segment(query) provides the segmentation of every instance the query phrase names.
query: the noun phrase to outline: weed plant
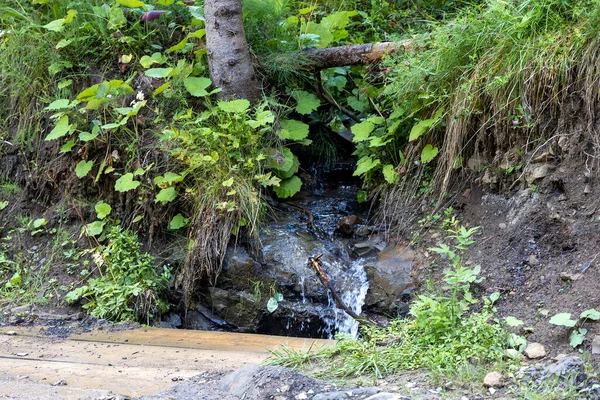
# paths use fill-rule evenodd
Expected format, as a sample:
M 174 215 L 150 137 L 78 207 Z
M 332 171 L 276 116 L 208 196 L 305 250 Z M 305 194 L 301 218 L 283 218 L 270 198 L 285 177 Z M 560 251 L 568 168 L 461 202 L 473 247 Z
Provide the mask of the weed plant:
M 89 310 L 94 317 L 117 321 L 136 320 L 144 323 L 148 323 L 168 310 L 168 305 L 164 297 L 169 286 L 170 272 L 165 266 L 162 271 L 157 268 L 153 257 L 147 253 L 141 251 L 137 235 L 115 226 L 106 235 L 106 244 L 99 247 L 93 256 L 98 268 L 99 277 L 90 278 L 86 284 L 68 293 L 65 298 L 70 303 L 83 299 L 89 301 L 82 307 Z

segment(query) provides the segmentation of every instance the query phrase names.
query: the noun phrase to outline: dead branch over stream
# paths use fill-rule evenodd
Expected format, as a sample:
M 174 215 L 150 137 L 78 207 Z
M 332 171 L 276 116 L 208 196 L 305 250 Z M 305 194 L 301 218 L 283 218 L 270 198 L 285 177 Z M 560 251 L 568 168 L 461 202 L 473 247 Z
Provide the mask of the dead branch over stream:
M 322 263 L 320 259 L 324 254 L 320 254 L 314 257 L 310 257 L 308 264 L 312 265 L 316 271 L 320 281 L 325 287 L 332 295 L 338 307 L 340 308 L 360 324 L 366 325 L 377 326 L 381 326 L 374 321 L 366 317 L 360 316 L 345 304 L 336 290 L 332 287 L 330 279 L 328 278 L 323 269 Z

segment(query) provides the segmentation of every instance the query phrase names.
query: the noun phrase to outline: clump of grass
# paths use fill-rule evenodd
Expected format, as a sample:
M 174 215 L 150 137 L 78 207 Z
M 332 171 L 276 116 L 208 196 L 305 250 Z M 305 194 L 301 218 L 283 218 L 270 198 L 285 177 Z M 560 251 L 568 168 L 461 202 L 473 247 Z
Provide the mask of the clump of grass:
M 517 147 L 528 153 L 541 143 L 531 138 L 547 138 L 553 131 L 570 95 L 580 92 L 584 105 L 583 118 L 593 119 L 598 101 L 598 45 L 597 28 L 600 16 L 597 12 L 597 1 L 530 0 L 517 2 L 490 0 L 483 5 L 458 14 L 454 19 L 432 24 L 430 32 L 413 37 L 414 50 L 390 58 L 389 63 L 393 70 L 384 93 L 390 101 L 401 106 L 407 126 L 396 139 L 403 141 L 416 120 L 429 118 L 439 110 L 444 110 L 445 135 L 434 135 L 427 140 L 440 144 L 440 154 L 434 178 L 441 193 L 449 187 L 451 177 L 464 160 L 477 153 L 494 162 L 502 161 L 496 158 Z

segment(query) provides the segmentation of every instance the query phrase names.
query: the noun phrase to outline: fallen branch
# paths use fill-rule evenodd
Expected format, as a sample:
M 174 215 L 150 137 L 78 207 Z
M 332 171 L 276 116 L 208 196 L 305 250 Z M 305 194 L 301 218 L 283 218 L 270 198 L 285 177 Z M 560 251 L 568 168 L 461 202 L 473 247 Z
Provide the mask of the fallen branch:
M 331 285 L 331 282 L 325 273 L 322 266 L 320 259 L 324 254 L 320 254 L 309 258 L 309 263 L 314 267 L 321 282 L 332 295 L 338 307 L 355 320 L 360 324 L 375 326 L 381 326 L 374 321 L 370 319 L 359 315 L 346 305 L 343 301 L 340 296 Z
M 314 218 L 311 212 L 306 208 L 291 203 L 283 202 L 281 203 L 285 205 L 296 209 L 302 212 L 306 215 L 308 219 L 307 224 L 307 228 L 312 230 L 313 226 Z
M 310 61 L 309 70 L 316 71 L 328 68 L 352 65 L 367 64 L 380 61 L 384 56 L 400 49 L 412 50 L 412 41 L 408 40 L 397 42 L 383 42 L 364 44 L 359 44 L 342 46 L 319 49 L 307 49 L 302 51 L 308 56 Z

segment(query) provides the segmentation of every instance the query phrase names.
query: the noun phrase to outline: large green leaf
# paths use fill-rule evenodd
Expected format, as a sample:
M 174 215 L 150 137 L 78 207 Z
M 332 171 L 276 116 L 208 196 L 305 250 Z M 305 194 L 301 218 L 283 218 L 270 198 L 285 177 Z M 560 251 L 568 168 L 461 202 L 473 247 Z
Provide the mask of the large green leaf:
M 585 328 L 579 328 L 581 329 L 576 329 L 571 332 L 570 337 L 570 345 L 574 348 L 575 348 L 583 343 L 586 334 L 587 334 L 588 330 Z
M 295 120 L 282 120 L 280 124 L 281 124 L 281 130 L 279 133 L 280 138 L 298 141 L 304 140 L 309 134 L 309 126 L 302 122 Z
M 184 80 L 184 85 L 186 89 L 192 96 L 199 97 L 207 96 L 209 94 L 206 90 L 212 83 L 209 78 L 201 77 L 189 77 Z
M 59 99 L 54 101 L 46 107 L 43 109 L 51 111 L 69 108 L 70 102 L 68 99 Z
M 135 189 L 141 184 L 141 182 L 133 180 L 133 173 L 127 173 L 120 177 L 115 183 L 115 190 L 119 191 L 120 192 L 124 192 Z
M 51 132 L 46 136 L 45 140 L 48 141 L 57 139 L 62 137 L 69 133 L 72 127 L 69 123 L 69 119 L 67 115 L 63 115 L 59 120 Z
M 409 141 L 413 141 L 417 139 L 427 132 L 427 130 L 437 121 L 433 119 L 425 119 L 427 120 L 422 120 L 420 121 L 412 127 L 409 137 Z
M 168 188 L 161 189 L 159 193 L 157 194 L 155 198 L 155 202 L 159 202 L 164 205 L 174 200 L 177 196 L 177 192 L 175 188 L 173 187 L 166 187 Z
M 370 139 L 369 135 L 375 128 L 374 124 L 368 121 L 366 121 L 356 124 L 351 127 L 351 131 L 354 136 L 352 140 L 356 143 Z
M 95 206 L 95 210 L 98 218 L 102 220 L 103 219 L 110 214 L 112 210 L 111 206 L 103 201 L 99 201 Z
M 399 177 L 392 164 L 388 164 L 383 167 L 382 171 L 385 179 L 389 184 L 393 184 L 397 182 L 399 178 Z
M 428 163 L 433 160 L 438 153 L 438 147 L 434 147 L 430 144 L 427 144 L 423 149 L 421 153 L 421 162 L 424 163 Z
M 287 198 L 291 197 L 301 190 L 302 182 L 300 178 L 296 176 L 292 176 L 292 177 L 281 181 L 278 187 L 274 185 L 273 189 L 278 198 Z
M 299 113 L 305 115 L 309 114 L 316 110 L 320 105 L 320 101 L 318 97 L 314 94 L 302 90 L 298 90 L 291 93 L 297 103 L 295 110 Z
M 173 70 L 173 68 L 169 67 L 165 68 L 153 68 L 146 70 L 145 75 L 149 77 L 156 78 L 166 78 Z
M 141 58 L 140 60 L 140 64 L 145 68 L 149 68 L 154 64 L 163 64 L 168 59 L 162 53 L 156 52 L 150 56 L 146 55 Z
M 573 327 L 576 325 L 576 321 L 571 319 L 571 314 L 569 313 L 561 313 L 554 315 L 549 321 L 550 323 L 555 325 L 569 327 Z
M 373 159 L 369 156 L 365 156 L 358 160 L 355 172 L 354 171 L 353 176 L 359 176 L 363 175 L 371 170 L 377 166 L 381 163 L 379 159 Z
M 139 0 L 116 0 L 117 3 L 125 7 L 130 8 L 142 8 L 146 6 L 146 4 Z
M 188 225 L 189 221 L 188 219 L 183 217 L 184 216 L 180 213 L 173 217 L 169 224 L 169 229 L 171 230 L 175 230 L 179 229 Z
M 600 312 L 594 309 L 589 309 L 585 311 L 584 311 L 580 314 L 580 318 L 585 319 L 593 320 L 596 321 L 600 319 Z
M 250 102 L 245 99 L 236 99 L 238 100 L 224 101 L 217 102 L 218 108 L 225 112 L 236 113 L 244 113 L 250 106 Z
M 75 172 L 78 178 L 82 178 L 86 176 L 89 173 L 93 166 L 93 161 L 86 161 L 82 160 L 76 165 Z

